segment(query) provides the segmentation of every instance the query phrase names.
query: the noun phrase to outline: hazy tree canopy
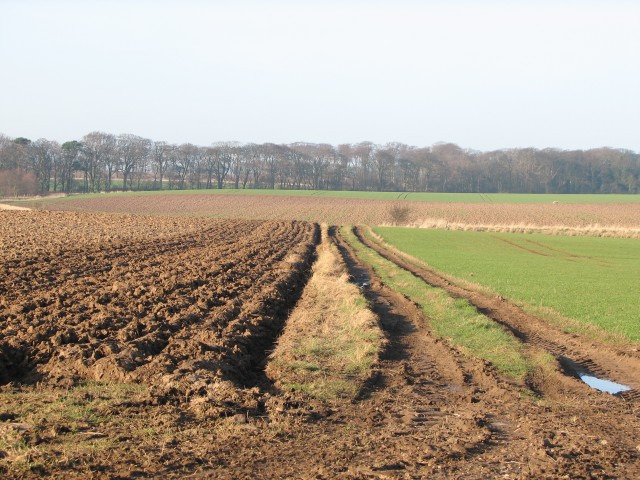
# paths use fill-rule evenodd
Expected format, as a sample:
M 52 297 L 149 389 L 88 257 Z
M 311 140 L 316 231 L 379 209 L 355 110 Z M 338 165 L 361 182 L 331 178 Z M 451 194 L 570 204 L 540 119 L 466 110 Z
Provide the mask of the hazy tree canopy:
M 128 134 L 117 135 L 95 131 L 79 139 L 61 143 L 41 138 L 35 141 L 23 137 L 13 138 L 0 134 L 0 195 L 7 196 L 54 192 L 85 192 L 131 190 L 253 188 L 286 189 L 516 193 L 639 193 L 640 155 L 634 151 L 606 147 L 587 150 L 570 150 L 522 148 L 483 152 L 463 149 L 453 143 L 440 143 L 425 147 L 416 147 L 396 142 L 379 145 L 369 142 L 335 145 L 300 142 L 292 144 L 242 144 L 235 142 L 216 142 L 207 147 L 187 144 L 175 145 Z

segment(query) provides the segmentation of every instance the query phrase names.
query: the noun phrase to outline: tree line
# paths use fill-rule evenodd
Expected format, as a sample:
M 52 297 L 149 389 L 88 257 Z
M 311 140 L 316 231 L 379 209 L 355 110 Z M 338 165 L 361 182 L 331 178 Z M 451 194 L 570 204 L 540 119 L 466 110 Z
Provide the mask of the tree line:
M 207 146 L 156 141 L 129 134 L 117 135 L 96 131 L 75 140 L 60 143 L 42 138 L 33 141 L 24 137 L 12 138 L 0 133 L 0 196 L 15 196 L 36 194 L 136 190 L 251 188 L 380 191 L 517 193 L 639 193 L 640 154 L 627 150 L 606 147 L 586 150 L 572 150 L 521 148 L 485 152 L 463 149 L 453 143 L 440 143 L 427 147 L 416 147 L 396 142 L 379 145 L 369 142 L 336 145 L 308 143 L 289 144 L 220 142 Z

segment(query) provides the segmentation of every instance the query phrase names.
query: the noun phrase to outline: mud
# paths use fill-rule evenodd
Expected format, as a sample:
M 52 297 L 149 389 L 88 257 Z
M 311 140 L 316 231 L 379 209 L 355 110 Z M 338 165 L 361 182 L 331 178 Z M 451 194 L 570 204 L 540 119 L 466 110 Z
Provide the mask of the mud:
M 318 228 L 306 223 L 160 219 L 56 214 L 39 220 L 56 221 L 56 229 L 17 221 L 3 232 L 0 321 L 4 386 L 0 386 L 0 431 L 5 439 L 19 439 L 23 454 L 0 444 L 0 475 L 10 478 L 52 477 L 57 478 L 449 478 L 481 479 L 488 478 L 638 478 L 640 474 L 640 415 L 636 399 L 595 392 L 577 379 L 563 373 L 562 366 L 528 383 L 517 384 L 502 377 L 491 365 L 469 356 L 433 334 L 429 322 L 412 302 L 384 286 L 374 272 L 356 258 L 348 245 L 334 232 L 333 236 L 355 282 L 360 284 L 387 335 L 386 347 L 374 372 L 355 401 L 338 400 L 323 402 L 277 391 L 263 376 L 263 359 L 306 279 Z M 87 379 L 124 380 L 149 385 L 148 393 L 97 406 L 98 421 L 62 422 L 17 413 L 16 395 L 30 395 L 35 408 L 51 396 L 66 399 Z M 107 393 L 76 393 L 73 405 L 97 402 Z M 553 337 L 544 329 L 540 338 L 560 347 L 564 337 Z M 594 363 L 607 372 L 614 367 L 593 356 Z M 32 228 L 43 236 L 38 241 L 25 234 Z M 149 222 L 147 234 L 139 219 Z

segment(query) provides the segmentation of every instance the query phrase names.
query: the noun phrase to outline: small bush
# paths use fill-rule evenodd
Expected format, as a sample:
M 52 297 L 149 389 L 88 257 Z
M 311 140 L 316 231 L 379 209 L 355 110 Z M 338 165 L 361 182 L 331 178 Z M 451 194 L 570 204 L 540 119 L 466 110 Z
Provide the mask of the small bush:
M 408 206 L 395 205 L 389 209 L 389 214 L 391 221 L 394 225 L 403 225 L 408 223 L 411 211 Z

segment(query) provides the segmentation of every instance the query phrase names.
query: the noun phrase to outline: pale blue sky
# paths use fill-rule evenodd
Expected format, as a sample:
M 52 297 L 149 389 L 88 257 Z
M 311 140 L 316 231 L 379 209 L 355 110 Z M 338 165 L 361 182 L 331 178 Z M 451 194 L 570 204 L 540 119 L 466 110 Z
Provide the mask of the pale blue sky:
M 136 134 L 157 140 L 204 145 L 223 140 L 287 143 L 298 141 L 343 143 L 369 140 L 378 143 L 398 141 L 421 146 L 443 141 L 478 150 L 517 147 L 586 148 L 608 146 L 640 150 L 640 2 L 626 1 L 261 1 L 70 1 L 0 0 L 0 133 L 62 141 L 76 139 L 93 130 Z

